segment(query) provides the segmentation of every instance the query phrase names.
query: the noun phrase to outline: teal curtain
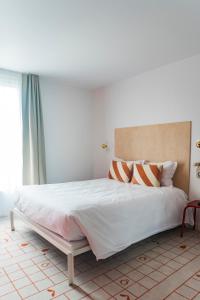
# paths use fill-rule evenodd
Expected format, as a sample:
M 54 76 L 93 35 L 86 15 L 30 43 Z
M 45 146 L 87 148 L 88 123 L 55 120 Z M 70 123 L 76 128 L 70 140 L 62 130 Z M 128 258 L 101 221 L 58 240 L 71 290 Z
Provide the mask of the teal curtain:
M 41 101 L 39 81 L 39 76 L 31 74 L 22 74 L 22 117 L 23 139 L 23 184 L 41 184 L 46 183 L 46 174 L 45 151 L 44 134 Z

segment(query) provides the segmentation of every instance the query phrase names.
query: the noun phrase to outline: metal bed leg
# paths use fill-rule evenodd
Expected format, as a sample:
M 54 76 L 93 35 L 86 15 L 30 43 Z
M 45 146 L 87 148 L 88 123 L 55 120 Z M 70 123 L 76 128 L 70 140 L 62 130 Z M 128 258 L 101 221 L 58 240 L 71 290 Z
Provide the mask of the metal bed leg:
M 68 265 L 68 279 L 69 285 L 72 285 L 74 282 L 74 257 L 71 253 L 67 255 Z
M 12 211 L 10 211 L 10 221 L 11 231 L 15 231 L 14 220 L 14 212 Z

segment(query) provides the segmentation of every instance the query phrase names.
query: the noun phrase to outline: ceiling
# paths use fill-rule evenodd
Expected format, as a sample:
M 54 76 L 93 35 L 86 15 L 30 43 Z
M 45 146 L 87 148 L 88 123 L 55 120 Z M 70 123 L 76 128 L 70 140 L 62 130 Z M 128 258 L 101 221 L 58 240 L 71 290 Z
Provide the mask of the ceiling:
M 200 53 L 200 0 L 194 0 L 0 0 L 0 67 L 25 72 L 30 72 L 62 79 L 74 84 L 90 88 L 100 87 L 128 77 L 133 76 L 154 68 Z

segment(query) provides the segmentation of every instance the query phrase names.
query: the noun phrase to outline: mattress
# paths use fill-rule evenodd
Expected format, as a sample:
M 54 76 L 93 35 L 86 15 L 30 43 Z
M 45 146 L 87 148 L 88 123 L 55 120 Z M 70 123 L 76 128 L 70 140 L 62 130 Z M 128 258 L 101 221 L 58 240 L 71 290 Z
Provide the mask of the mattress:
M 105 178 L 95 180 L 31 186 L 25 186 L 21 189 L 19 197 L 16 203 L 16 207 L 26 216 L 35 222 L 58 234 L 68 241 L 73 241 L 82 239 L 86 237 L 92 250 L 98 259 L 104 258 L 108 257 L 134 243 L 154 234 L 174 227 L 180 224 L 183 209 L 187 200 L 186 194 L 180 189 L 173 187 L 164 187 L 158 188 L 135 185 L 128 183 L 123 183 Z

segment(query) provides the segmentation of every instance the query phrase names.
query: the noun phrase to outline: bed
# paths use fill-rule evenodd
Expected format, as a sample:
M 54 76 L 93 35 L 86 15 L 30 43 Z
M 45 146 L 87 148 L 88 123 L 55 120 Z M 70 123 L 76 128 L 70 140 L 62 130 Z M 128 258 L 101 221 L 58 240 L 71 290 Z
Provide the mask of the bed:
M 20 192 L 20 196 L 14 209 L 11 213 L 11 227 L 14 231 L 14 214 L 18 215 L 27 225 L 67 255 L 68 259 L 68 281 L 71 285 L 74 281 L 74 256 L 92 250 L 97 259 L 104 259 L 124 249 L 130 245 L 157 233 L 180 225 L 182 212 L 187 200 L 189 177 L 190 141 L 191 122 L 186 122 L 166 124 L 149 126 L 118 129 L 115 132 L 115 154 L 126 159 L 139 159 L 137 151 L 138 143 L 142 145 L 146 130 L 151 138 L 147 149 L 142 148 L 143 154 L 142 158 L 153 160 L 164 160 L 169 159 L 178 161 L 179 165 L 174 182 L 175 187 L 168 187 L 154 188 L 123 183 L 106 178 L 93 180 L 36 186 L 25 186 Z M 160 149 L 156 159 L 153 155 L 156 144 Z M 138 130 L 142 134 L 138 141 Z M 137 137 L 137 147 L 133 147 Z M 151 150 L 151 143 L 154 143 L 154 149 Z M 164 144 L 162 140 L 166 141 L 168 136 L 168 143 Z M 163 136 L 163 129 L 166 134 Z

